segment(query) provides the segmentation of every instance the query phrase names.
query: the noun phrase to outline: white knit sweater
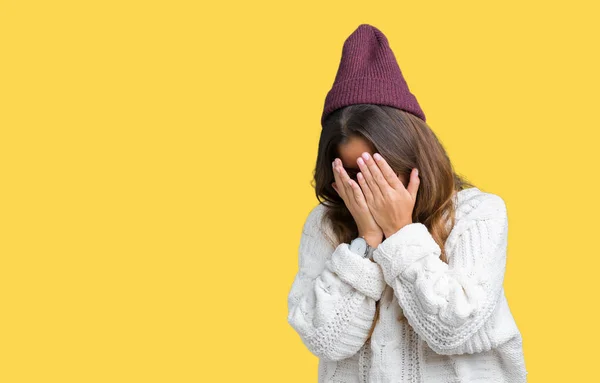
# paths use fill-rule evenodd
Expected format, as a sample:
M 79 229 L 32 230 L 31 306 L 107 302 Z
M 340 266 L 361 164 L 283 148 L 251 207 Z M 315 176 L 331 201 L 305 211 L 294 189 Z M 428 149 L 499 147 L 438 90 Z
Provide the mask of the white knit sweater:
M 527 382 L 521 336 L 507 303 L 503 287 L 506 259 L 508 221 L 505 203 L 501 197 L 470 187 L 455 193 L 456 222 L 445 244 L 449 265 L 440 260 L 440 248 L 422 222 L 409 224 L 384 240 L 373 253 L 373 262 L 351 251 L 347 242 L 335 246 L 327 240 L 334 237 L 331 228 L 320 221 L 326 208 L 321 203 L 311 210 L 304 225 L 299 246 L 299 268 L 288 295 L 288 321 L 310 352 L 319 358 L 318 382 Z M 381 299 L 379 318 L 371 338 L 366 340 L 374 319 L 376 301 Z

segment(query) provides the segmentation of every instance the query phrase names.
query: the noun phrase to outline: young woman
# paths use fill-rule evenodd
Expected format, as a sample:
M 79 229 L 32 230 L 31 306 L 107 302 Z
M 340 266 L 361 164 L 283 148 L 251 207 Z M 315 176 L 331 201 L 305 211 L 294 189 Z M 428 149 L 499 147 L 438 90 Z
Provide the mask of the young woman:
M 507 210 L 502 198 L 474 186 L 455 173 L 443 147 L 425 121 L 425 116 L 405 82 L 385 36 L 375 27 L 363 23 L 345 42 L 336 79 L 326 99 L 314 179 L 318 205 L 310 211 L 304 224 L 299 247 L 299 269 L 288 296 L 288 321 L 310 352 L 319 357 L 318 382 L 525 382 L 527 373 L 524 361 L 521 336 L 510 310 L 503 290 L 508 232 Z

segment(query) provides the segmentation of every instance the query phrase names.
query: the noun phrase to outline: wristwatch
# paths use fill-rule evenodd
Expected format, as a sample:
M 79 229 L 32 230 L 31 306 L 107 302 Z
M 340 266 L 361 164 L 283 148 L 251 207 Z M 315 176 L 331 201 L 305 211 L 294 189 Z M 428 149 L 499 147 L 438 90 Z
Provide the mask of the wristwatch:
M 363 236 L 361 236 L 352 240 L 350 244 L 350 250 L 366 258 L 372 259 L 372 255 L 374 250 L 374 248 L 369 245 Z

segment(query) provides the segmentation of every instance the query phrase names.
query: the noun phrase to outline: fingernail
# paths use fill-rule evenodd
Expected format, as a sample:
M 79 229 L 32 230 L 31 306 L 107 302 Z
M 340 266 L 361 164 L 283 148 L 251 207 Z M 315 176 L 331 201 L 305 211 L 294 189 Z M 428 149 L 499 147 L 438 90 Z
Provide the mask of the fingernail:
M 366 160 L 370 159 L 369 158 L 369 154 L 366 152 L 365 151 L 362 155 L 362 157 Z
M 382 158 L 382 156 L 378 153 L 376 153 L 372 156 L 377 160 L 381 160 Z
M 417 170 L 416 168 L 415 173 L 418 177 L 418 169 Z

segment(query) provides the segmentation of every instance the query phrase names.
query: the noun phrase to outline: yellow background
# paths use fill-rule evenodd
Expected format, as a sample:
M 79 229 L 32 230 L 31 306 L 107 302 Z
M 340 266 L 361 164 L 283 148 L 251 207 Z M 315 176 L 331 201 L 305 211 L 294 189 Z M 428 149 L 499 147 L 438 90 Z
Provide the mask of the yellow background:
M 310 184 L 315 162 L 323 102 L 336 73 L 344 40 L 361 23 L 373 24 L 387 35 L 409 85 L 458 171 L 483 189 L 501 195 L 508 206 L 510 227 L 505 291 L 522 335 L 529 382 L 587 382 L 598 376 L 596 310 L 599 277 L 598 188 L 598 10 L 593 1 L 505 1 L 492 4 L 478 1 L 305 2 L 62 1 L 0 1 L 0 258 L 0 382 L 316 382 L 317 362 L 287 322 L 287 295 L 297 269 L 297 249 L 304 218 L 317 202 Z

